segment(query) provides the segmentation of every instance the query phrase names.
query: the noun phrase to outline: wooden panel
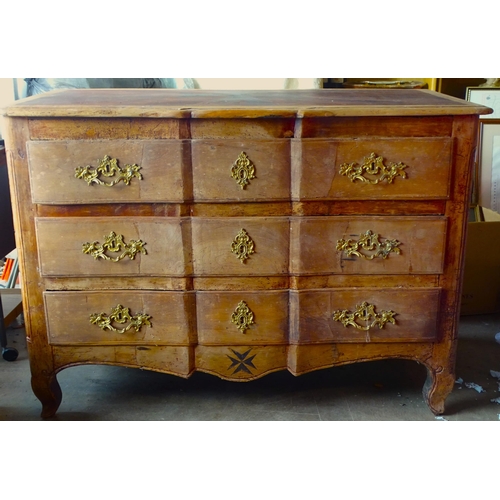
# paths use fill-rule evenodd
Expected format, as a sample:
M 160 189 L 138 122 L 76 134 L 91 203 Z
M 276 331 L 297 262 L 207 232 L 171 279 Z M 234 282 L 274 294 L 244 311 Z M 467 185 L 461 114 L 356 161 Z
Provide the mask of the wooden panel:
M 379 360 L 390 358 L 411 359 L 421 362 L 432 357 L 433 343 L 410 343 L 410 349 L 408 343 L 393 343 L 335 344 L 290 345 L 288 349 L 288 367 L 291 373 L 297 376 L 305 373 L 338 365 L 344 365 L 349 363 Z
M 398 288 L 388 289 L 366 288 L 328 290 L 291 291 L 291 342 L 300 344 L 336 342 L 413 342 L 432 341 L 437 339 L 437 325 L 440 289 L 410 289 Z M 333 316 L 335 311 L 346 311 L 353 314 L 360 304 L 366 303 L 374 306 L 374 311 L 378 316 L 384 311 L 394 311 L 395 324 L 387 323 L 380 329 L 376 324 L 365 331 L 350 325 L 345 326 L 339 321 L 334 321 Z M 374 318 L 370 317 L 369 321 L 354 317 L 356 323 L 365 328 L 373 324 Z
M 263 141 L 249 140 L 224 140 L 192 140 L 193 182 L 194 199 L 198 201 L 252 201 L 290 199 L 290 142 L 286 140 Z M 231 175 L 231 168 L 242 152 L 246 154 L 254 169 L 254 177 L 243 188 Z
M 251 218 L 196 218 L 192 219 L 193 262 L 194 274 L 199 275 L 246 275 L 246 276 L 283 274 L 288 272 L 289 236 L 289 222 L 287 218 L 272 217 L 255 217 Z M 254 243 L 254 253 L 243 262 L 232 251 L 232 244 L 241 229 L 245 230 Z
M 189 235 L 189 220 L 174 218 L 161 218 L 83 217 L 81 218 L 36 218 L 36 226 L 40 258 L 40 271 L 43 276 L 107 276 L 136 275 L 181 276 L 190 272 L 189 243 L 186 252 L 185 245 Z M 111 232 L 121 235 L 125 244 L 129 244 L 133 240 L 143 240 L 146 254 L 138 253 L 132 260 L 127 256 L 117 262 L 100 258 L 96 259 L 90 254 L 83 253 L 83 244 L 96 242 L 101 245 Z M 123 249 L 117 252 L 105 251 L 105 255 L 115 258 L 123 253 Z
M 67 347 L 58 345 L 52 347 L 55 367 L 59 370 L 69 365 L 82 364 L 105 364 L 125 366 L 151 370 L 171 374 L 185 378 L 190 376 L 194 368 L 194 346 L 154 346 L 150 345 L 132 346 L 115 345 L 111 346 L 75 346 Z
M 449 116 L 422 116 L 416 121 L 414 117 L 394 116 L 357 116 L 355 117 L 325 117 L 303 118 L 299 121 L 300 133 L 300 138 L 329 137 L 341 138 L 378 137 L 409 137 L 413 138 L 422 137 L 436 137 L 451 136 L 452 131 L 453 117 Z
M 446 199 L 449 193 L 450 170 L 452 158 L 452 139 L 445 137 L 435 138 L 365 138 L 357 140 L 347 140 L 306 139 L 292 141 L 292 196 L 294 200 L 309 199 L 367 199 Z M 359 180 L 351 181 L 348 176 L 340 174 L 340 167 L 344 164 L 355 164 L 360 167 L 371 153 L 383 158 L 384 165 L 403 163 L 408 167 L 403 170 L 407 177 L 396 176 L 390 183 L 385 180 L 376 184 L 365 182 Z M 372 175 L 364 173 L 364 177 L 374 180 L 380 178 L 382 174 Z
M 67 118 L 61 117 L 57 119 L 50 118 L 44 119 L 30 119 L 29 128 L 31 140 L 102 140 L 115 139 L 136 140 L 143 139 L 147 140 L 156 139 L 179 139 L 188 138 L 189 123 L 187 119 L 172 119 L 138 118 L 134 120 L 115 118 Z
M 444 251 L 447 223 L 444 217 L 308 217 L 291 219 L 291 273 L 302 274 L 434 274 L 443 273 Z M 366 242 L 366 249 L 357 244 L 368 231 L 379 236 Z M 366 257 L 358 256 L 336 248 L 341 240 L 345 241 L 348 248 Z M 394 249 L 388 253 L 377 256 L 377 252 L 389 251 L 390 247 Z M 390 240 L 395 240 L 400 244 L 391 246 Z
M 189 164 L 189 143 L 178 140 L 137 141 L 131 140 L 115 140 L 75 141 L 66 140 L 62 141 L 29 141 L 28 148 L 32 197 L 33 202 L 49 204 L 67 204 L 143 202 L 181 202 L 186 197 L 191 197 L 190 179 L 185 172 Z M 98 167 L 100 161 L 105 155 L 118 160 L 118 166 L 124 170 L 126 164 L 138 164 L 141 168 L 142 179 L 132 178 L 129 185 L 120 182 L 111 187 L 96 184 L 88 185 L 86 181 L 75 177 L 75 168 L 89 165 L 94 169 Z M 101 177 L 101 181 L 110 182 L 118 177 Z
M 263 376 L 272 372 L 282 370 L 287 368 L 287 346 L 208 346 L 198 345 L 195 349 L 195 362 L 197 370 L 214 374 L 224 379 L 238 381 L 252 380 Z
M 197 292 L 196 297 L 198 338 L 199 344 L 212 345 L 244 345 L 267 344 L 286 344 L 288 337 L 288 292 L 266 292 L 241 291 L 237 292 Z M 237 316 L 240 312 L 238 306 L 242 302 L 249 308 L 248 313 L 241 316 L 246 319 L 248 328 L 239 329 L 232 319 L 239 324 Z M 251 324 L 247 323 L 251 313 Z
M 44 299 L 47 321 L 49 344 L 99 344 L 103 345 L 118 344 L 188 344 L 196 341 L 195 324 L 195 298 L 193 292 L 168 292 L 124 291 L 96 292 L 44 292 Z M 90 315 L 104 313 L 108 318 L 118 305 L 128 308 L 130 316 L 135 316 L 141 313 L 149 315 L 151 326 L 142 325 L 137 332 L 134 327 L 123 333 L 108 329 L 104 330 L 97 325 L 90 322 Z M 118 330 L 125 328 L 132 323 L 128 319 L 121 324 L 112 320 L 111 325 Z
M 182 118 L 190 115 L 199 118 L 270 118 L 289 117 L 296 113 L 302 116 L 412 116 L 466 114 L 488 114 L 488 108 L 426 90 L 402 89 L 352 89 L 318 89 L 280 90 L 239 90 L 125 89 L 72 89 L 41 94 L 27 100 L 21 100 L 8 107 L 5 112 L 7 116 L 30 116 L 45 117 L 49 116 L 82 117 L 133 117 L 138 118 L 151 117 Z
M 294 136 L 295 118 L 295 113 L 289 112 L 287 117 L 276 117 L 269 119 L 264 118 L 256 119 L 226 119 L 222 118 L 212 119 L 195 119 L 190 121 L 190 129 L 192 139 L 237 139 L 255 139 L 290 138 Z

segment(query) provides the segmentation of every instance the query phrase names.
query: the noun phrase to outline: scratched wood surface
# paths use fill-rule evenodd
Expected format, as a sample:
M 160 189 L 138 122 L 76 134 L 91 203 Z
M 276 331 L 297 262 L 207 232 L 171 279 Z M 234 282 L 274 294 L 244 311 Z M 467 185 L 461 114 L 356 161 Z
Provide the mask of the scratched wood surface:
M 447 198 L 449 190 L 452 142 L 450 138 L 375 138 L 371 137 L 352 140 L 305 139 L 292 141 L 292 181 L 293 199 L 299 200 L 330 199 L 433 199 Z M 379 159 L 388 172 L 392 165 L 404 165 L 393 178 L 383 181 L 383 171 L 370 161 L 366 161 L 372 156 Z M 343 173 L 342 166 L 352 165 L 351 169 Z M 366 163 L 367 167 L 361 170 Z
M 184 118 L 190 115 L 196 118 L 260 118 L 276 114 L 281 117 L 292 116 L 298 112 L 305 116 L 402 116 L 472 114 L 484 114 L 489 108 L 426 90 L 365 89 L 361 90 L 339 89 L 270 91 L 224 91 L 149 89 L 78 89 L 70 91 L 64 90 L 34 96 L 10 106 L 6 111 L 7 116 L 27 116 L 38 117 L 60 115 L 78 117 L 147 117 Z
M 291 309 L 293 319 L 290 336 L 291 342 L 296 344 L 343 342 L 355 343 L 386 342 L 407 342 L 432 341 L 437 339 L 438 313 L 440 302 L 440 288 L 425 289 L 375 288 L 363 287 L 326 290 L 305 290 L 291 293 Z M 392 313 L 386 324 L 382 319 L 384 311 Z M 335 313 L 342 313 L 346 313 L 337 319 Z M 371 307 L 370 314 L 362 305 Z M 360 308 L 362 313 L 355 314 Z
M 364 275 L 405 274 L 442 274 L 444 260 L 443 253 L 446 237 L 447 220 L 442 217 L 383 217 L 337 216 L 327 217 L 310 217 L 294 218 L 291 222 L 291 269 L 293 274 L 360 274 Z
M 90 292 L 44 292 L 44 299 L 48 328 L 48 337 L 51 344 L 129 345 L 133 344 L 138 345 L 185 345 L 195 342 L 195 297 L 193 292 L 177 292 L 125 291 L 120 290 L 111 292 L 94 291 Z M 105 314 L 105 319 L 111 317 L 113 310 L 119 305 L 126 309 L 131 319 L 123 314 L 112 320 L 103 328 L 90 320 L 92 315 Z M 147 323 L 136 322 L 138 328 L 134 328 L 133 318 L 137 319 L 139 314 L 148 315 Z
M 70 141 L 29 141 L 28 148 L 33 202 L 43 204 L 80 204 L 99 203 L 182 202 L 186 195 L 186 183 L 190 180 L 185 174 L 189 150 L 189 143 L 176 140 L 139 141 L 135 140 L 80 140 Z M 83 178 L 77 178 L 75 174 L 78 167 L 90 167 L 90 172 L 94 172 L 106 156 L 117 160 L 118 167 L 125 171 L 127 165 L 138 165 L 138 176 L 132 177 L 128 183 L 119 182 L 112 186 L 88 182 Z M 101 175 L 97 179 L 104 183 L 108 183 L 112 180 Z M 159 182 L 164 177 L 169 178 L 169 182 Z
M 40 273 L 44 276 L 146 276 L 150 275 L 163 276 L 185 276 L 191 274 L 191 265 L 190 252 L 185 251 L 185 242 L 189 233 L 189 220 L 177 218 L 157 217 L 81 217 L 77 219 L 70 217 L 40 218 L 35 220 L 41 262 Z M 117 238 L 109 238 L 113 232 Z M 141 242 L 140 248 L 135 242 Z

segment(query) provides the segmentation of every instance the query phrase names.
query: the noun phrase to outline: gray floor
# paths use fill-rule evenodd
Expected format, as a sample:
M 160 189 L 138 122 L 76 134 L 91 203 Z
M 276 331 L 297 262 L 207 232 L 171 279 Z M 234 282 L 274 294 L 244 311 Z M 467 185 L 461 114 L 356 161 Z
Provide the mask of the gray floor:
M 421 393 L 426 374 L 425 368 L 415 362 L 398 360 L 387 360 L 333 368 L 295 377 L 287 372 L 279 372 L 250 383 L 227 382 L 203 373 L 196 373 L 188 380 L 153 372 L 110 366 L 91 365 L 74 367 L 64 370 L 57 376 L 63 392 L 62 404 L 53 420 L 138 421 L 146 420 L 193 421 L 321 421 L 413 421 L 436 420 L 424 402 Z M 500 397 L 500 381 L 490 374 L 490 370 L 500 372 L 500 345 L 495 339 L 495 334 L 500 331 L 500 315 L 461 317 L 456 377 L 464 380 L 462 384 L 456 383 L 453 391 L 447 400 L 447 412 L 442 418 L 451 421 L 487 421 L 500 419 L 500 404 L 490 401 Z M 19 357 L 13 363 L 0 359 L 0 421 L 39 421 L 41 406 L 31 391 L 29 367 L 23 328 L 8 328 L 9 345 L 19 350 Z M 466 386 L 466 382 L 482 387 L 484 392 Z

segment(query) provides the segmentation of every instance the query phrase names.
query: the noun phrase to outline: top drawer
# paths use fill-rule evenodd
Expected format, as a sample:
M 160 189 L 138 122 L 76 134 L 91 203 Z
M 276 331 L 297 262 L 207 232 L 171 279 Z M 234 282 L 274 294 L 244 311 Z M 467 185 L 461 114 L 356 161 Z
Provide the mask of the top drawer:
M 82 204 L 139 202 L 183 202 L 187 189 L 185 171 L 189 166 L 189 142 L 180 140 L 62 140 L 60 141 L 28 141 L 27 146 L 28 150 L 32 199 L 34 203 L 47 204 Z
M 292 141 L 292 199 L 297 200 L 335 199 L 356 200 L 378 200 L 445 199 L 449 197 L 449 189 L 452 158 L 452 139 L 448 137 L 429 138 L 385 137 L 363 137 L 339 139 L 305 139 Z
M 260 140 L 248 139 L 234 139 L 212 140 L 192 140 L 193 184 L 194 201 L 207 202 L 243 202 L 285 200 L 290 200 L 290 141 L 286 139 Z

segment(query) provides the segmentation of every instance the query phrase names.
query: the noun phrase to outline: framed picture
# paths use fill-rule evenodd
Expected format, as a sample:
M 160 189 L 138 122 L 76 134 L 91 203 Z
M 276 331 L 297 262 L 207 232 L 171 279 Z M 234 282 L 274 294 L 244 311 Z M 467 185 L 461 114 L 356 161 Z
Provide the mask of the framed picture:
M 467 87 L 466 92 L 466 100 L 471 102 L 489 107 L 494 110 L 492 114 L 486 115 L 481 115 L 480 118 L 484 120 L 493 120 L 500 119 L 500 87 Z
M 492 120 L 487 119 L 480 122 L 480 133 L 479 156 L 478 160 L 479 168 L 479 204 L 496 212 L 500 213 L 500 119 Z

